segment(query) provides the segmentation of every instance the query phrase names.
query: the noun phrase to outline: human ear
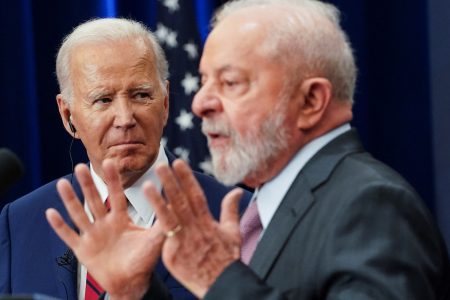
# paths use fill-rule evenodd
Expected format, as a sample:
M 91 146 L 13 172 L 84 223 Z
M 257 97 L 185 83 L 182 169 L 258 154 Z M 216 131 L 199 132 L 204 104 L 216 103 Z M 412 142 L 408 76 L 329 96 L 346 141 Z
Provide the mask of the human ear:
M 308 130 L 313 128 L 323 120 L 324 114 L 330 103 L 332 96 L 332 86 L 329 80 L 325 78 L 316 77 L 314 78 L 308 78 L 301 83 L 297 91 L 298 103 L 300 105 L 299 114 L 297 120 L 297 127 L 301 130 Z
M 75 127 L 72 123 L 71 116 L 71 112 L 70 107 L 66 100 L 64 100 L 62 94 L 58 94 L 56 97 L 59 113 L 65 129 L 69 134 L 75 138 L 76 138 L 76 131 Z M 74 131 L 71 127 L 73 127 Z
M 163 123 L 164 127 L 167 123 L 168 118 L 169 114 L 169 97 L 170 85 L 169 81 L 166 81 L 165 92 L 163 107 L 164 107 L 164 125 Z

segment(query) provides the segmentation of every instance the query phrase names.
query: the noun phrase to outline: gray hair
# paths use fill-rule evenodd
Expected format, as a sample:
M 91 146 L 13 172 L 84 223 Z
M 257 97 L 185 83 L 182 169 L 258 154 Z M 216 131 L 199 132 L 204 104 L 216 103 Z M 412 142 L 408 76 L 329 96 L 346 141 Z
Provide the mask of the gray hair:
M 61 93 L 64 100 L 71 104 L 73 95 L 73 84 L 71 81 L 70 61 L 72 52 L 75 48 L 82 45 L 117 41 L 126 38 L 134 39 L 136 40 L 141 39 L 152 51 L 155 57 L 157 70 L 162 88 L 164 89 L 165 83 L 169 75 L 168 67 L 168 63 L 163 50 L 157 41 L 153 33 L 143 24 L 133 20 L 118 18 L 105 18 L 101 19 L 94 19 L 78 25 L 70 34 L 65 37 L 58 52 L 56 60 L 56 74 Z
M 347 36 L 340 26 L 340 12 L 335 6 L 315 0 L 235 0 L 227 3 L 217 12 L 212 22 L 213 28 L 225 18 L 238 11 L 251 7 L 266 8 L 269 12 L 275 9 L 284 13 L 282 18 L 271 19 L 270 30 L 267 34 L 267 38 L 261 47 L 264 53 L 279 61 L 287 70 L 288 85 L 311 76 L 319 76 L 327 78 L 333 86 L 333 98 L 340 100 L 353 102 L 353 97 L 356 81 L 357 71 L 352 49 Z

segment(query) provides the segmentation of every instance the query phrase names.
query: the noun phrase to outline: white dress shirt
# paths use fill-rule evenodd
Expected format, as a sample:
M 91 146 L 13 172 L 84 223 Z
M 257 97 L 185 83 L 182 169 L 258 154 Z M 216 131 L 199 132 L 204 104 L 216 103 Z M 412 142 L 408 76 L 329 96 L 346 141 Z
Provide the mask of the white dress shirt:
M 128 213 L 134 224 L 144 227 L 149 227 L 153 224 L 154 216 L 154 212 L 142 190 L 142 185 L 144 181 L 151 180 L 158 190 L 161 191 L 161 184 L 154 171 L 154 166 L 160 163 L 164 163 L 168 164 L 168 159 L 163 146 L 160 145 L 158 156 L 156 160 L 150 168 L 131 186 L 124 191 L 125 194 L 128 200 Z M 103 202 L 105 202 L 108 196 L 107 186 L 94 170 L 91 165 L 90 171 L 95 185 Z M 84 300 L 87 271 L 85 267 L 79 263 L 78 270 L 79 270 L 78 275 L 79 280 L 78 285 L 79 289 L 78 290 L 79 300 Z M 93 218 L 85 201 L 84 207 L 87 214 L 92 223 Z
M 257 206 L 263 228 L 262 235 L 267 227 L 280 204 L 298 174 L 310 159 L 321 149 L 327 144 L 338 136 L 350 130 L 351 126 L 347 123 L 313 140 L 300 149 L 287 165 L 282 169 L 280 173 L 260 187 L 257 194 Z

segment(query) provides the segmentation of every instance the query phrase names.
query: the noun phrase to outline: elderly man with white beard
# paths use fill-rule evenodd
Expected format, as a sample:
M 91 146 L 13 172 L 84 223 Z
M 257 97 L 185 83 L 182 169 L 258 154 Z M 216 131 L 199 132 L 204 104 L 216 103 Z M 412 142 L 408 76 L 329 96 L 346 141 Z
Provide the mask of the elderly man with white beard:
M 236 208 L 241 191 L 235 189 L 223 199 L 220 222 L 215 222 L 209 213 L 205 196 L 187 164 L 177 159 L 171 166 L 160 165 L 155 169 L 164 188 L 164 196 L 148 181 L 144 186 L 144 190 L 157 214 L 158 224 L 166 234 L 162 250 L 163 262 L 174 277 L 200 299 L 281 299 L 449 299 L 450 265 L 445 244 L 429 212 L 413 188 L 398 174 L 364 150 L 355 131 L 350 125 L 356 74 L 355 60 L 347 37 L 339 24 L 339 11 L 334 6 L 314 0 L 238 0 L 227 3 L 216 17 L 213 29 L 206 42 L 200 65 L 203 85 L 194 98 L 191 110 L 203 120 L 203 127 L 212 156 L 215 175 L 220 181 L 229 184 L 241 182 L 256 189 L 254 197 L 241 219 Z M 146 299 L 165 299 L 164 287 L 148 283 Z M 138 281 L 144 274 L 129 274 L 130 278 Z M 112 280 L 115 274 L 109 274 L 104 280 Z

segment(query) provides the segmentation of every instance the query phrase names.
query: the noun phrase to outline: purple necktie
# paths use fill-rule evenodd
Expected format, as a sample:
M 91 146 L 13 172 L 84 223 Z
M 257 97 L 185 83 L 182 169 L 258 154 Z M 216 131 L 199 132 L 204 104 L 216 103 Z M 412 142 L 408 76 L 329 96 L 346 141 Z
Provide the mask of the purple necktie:
M 240 231 L 242 240 L 241 253 L 241 261 L 248 265 L 253 254 L 256 248 L 260 235 L 262 231 L 262 226 L 257 207 L 255 198 L 255 200 L 251 202 L 241 219 L 240 224 Z

